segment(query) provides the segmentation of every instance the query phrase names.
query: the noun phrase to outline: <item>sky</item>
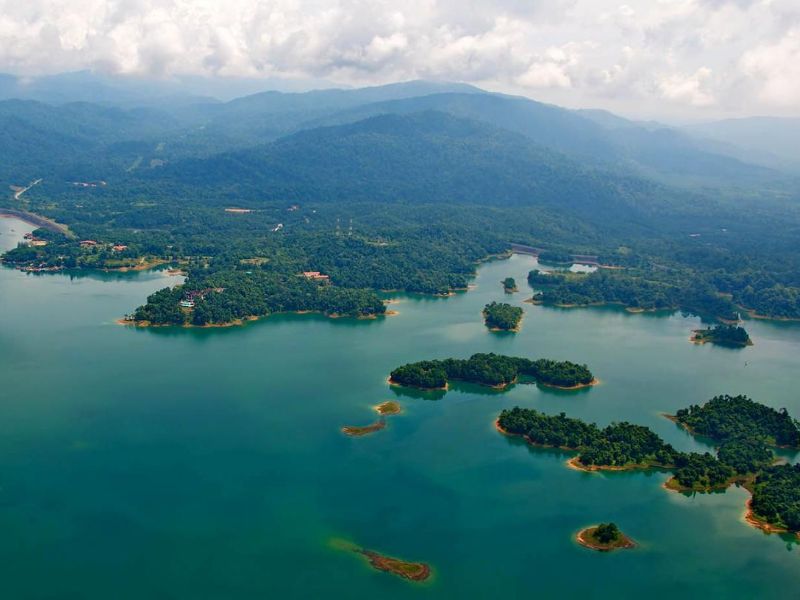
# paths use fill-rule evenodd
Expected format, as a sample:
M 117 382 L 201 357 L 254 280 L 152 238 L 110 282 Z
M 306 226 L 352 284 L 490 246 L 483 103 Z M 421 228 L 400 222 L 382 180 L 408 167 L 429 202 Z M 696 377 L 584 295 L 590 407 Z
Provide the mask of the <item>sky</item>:
M 28 77 L 87 69 L 102 73 L 166 79 L 188 76 L 290 80 L 298 84 L 360 86 L 416 79 L 458 81 L 567 106 L 604 108 L 639 118 L 704 119 L 714 117 L 756 115 L 800 116 L 800 0 L 391 0 L 0 0 L 0 71 Z

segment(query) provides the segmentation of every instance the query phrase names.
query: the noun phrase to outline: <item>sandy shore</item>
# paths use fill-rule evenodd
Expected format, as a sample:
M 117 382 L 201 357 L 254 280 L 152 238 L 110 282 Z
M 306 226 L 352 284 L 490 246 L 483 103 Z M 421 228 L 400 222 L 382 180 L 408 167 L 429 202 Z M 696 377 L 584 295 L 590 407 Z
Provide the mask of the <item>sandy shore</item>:
M 602 382 L 597 378 L 593 378 L 591 382 L 584 384 L 577 384 L 573 386 L 561 386 L 554 384 L 540 382 L 536 382 L 543 386 L 555 389 L 571 391 L 572 390 L 577 390 L 595 386 L 600 384 Z
M 637 471 L 646 470 L 669 470 L 670 467 L 664 465 L 648 464 L 635 464 L 622 466 L 610 465 L 584 465 L 579 461 L 580 457 L 576 456 L 566 461 L 567 467 L 574 470 L 586 472 L 598 472 L 602 471 L 609 472 Z
M 405 387 L 427 391 L 447 391 L 449 388 L 449 384 L 446 383 L 443 387 L 430 388 L 399 383 L 392 380 L 390 376 L 386 378 L 386 382 L 390 385 L 401 387 Z
M 379 415 L 386 416 L 401 414 L 402 412 L 402 408 L 400 404 L 395 401 L 391 400 L 372 407 Z

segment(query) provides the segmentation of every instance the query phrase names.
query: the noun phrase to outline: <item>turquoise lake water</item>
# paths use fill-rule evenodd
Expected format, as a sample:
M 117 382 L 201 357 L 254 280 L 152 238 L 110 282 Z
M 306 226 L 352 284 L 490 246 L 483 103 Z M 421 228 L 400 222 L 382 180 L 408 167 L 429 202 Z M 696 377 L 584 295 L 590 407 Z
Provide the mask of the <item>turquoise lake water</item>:
M 28 274 L 0 268 L 0 578 L 3 598 L 262 598 L 297 597 L 390 598 L 557 598 L 650 597 L 788 598 L 800 584 L 800 549 L 786 538 L 762 533 L 742 521 L 747 492 L 736 488 L 720 494 L 686 496 L 661 489 L 667 473 L 588 474 L 567 469 L 565 454 L 534 449 L 496 433 L 492 423 L 501 409 L 518 405 L 604 423 L 622 419 L 648 426 L 679 449 L 711 449 L 659 415 L 723 393 L 743 393 L 800 417 L 800 325 L 748 322 L 756 346 L 738 350 L 689 343 L 688 338 L 699 319 L 675 315 L 632 315 L 617 309 L 558 310 L 522 303 L 531 294 L 524 278 L 536 259 L 516 256 L 482 265 L 470 291 L 448 298 L 396 296 L 399 315 L 376 321 L 333 320 L 313 315 L 275 316 L 239 328 L 138 330 L 114 324 L 153 291 L 180 280 L 157 273 L 82 276 Z M 440 397 L 391 389 L 385 381 L 391 369 L 405 362 L 485 351 L 586 362 L 603 383 L 592 389 L 566 393 L 522 384 L 502 393 L 464 384 Z M 386 554 L 431 564 L 435 577 L 421 586 L 372 569 L 358 555 L 332 547 L 337 538 Z M 602 555 L 574 544 L 573 534 L 585 525 L 612 520 L 641 545 L 635 550 Z M 479 312 L 488 301 L 506 299 L 525 308 L 522 330 L 517 335 L 488 333 Z M 363 438 L 346 438 L 339 427 L 374 422 L 373 404 L 398 399 L 405 413 L 388 419 L 388 428 Z M 11 247 L 30 227 L 14 219 L 0 219 L 0 246 Z M 521 292 L 506 297 L 499 281 L 515 276 Z

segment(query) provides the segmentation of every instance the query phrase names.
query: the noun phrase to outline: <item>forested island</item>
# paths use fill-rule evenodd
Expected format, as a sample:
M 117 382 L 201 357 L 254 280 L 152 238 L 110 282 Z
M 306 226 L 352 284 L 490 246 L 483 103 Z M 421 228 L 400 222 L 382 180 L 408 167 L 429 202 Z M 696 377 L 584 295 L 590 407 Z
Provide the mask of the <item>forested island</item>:
M 697 344 L 711 343 L 720 345 L 738 347 L 744 347 L 753 345 L 751 338 L 745 329 L 740 326 L 725 324 L 720 324 L 704 329 L 693 330 L 691 341 Z
M 669 489 L 684 492 L 705 492 L 725 489 L 733 483 L 744 485 L 752 494 L 750 521 L 766 529 L 785 530 L 800 533 L 800 467 L 791 465 L 775 465 L 775 456 L 768 446 L 773 445 L 797 448 L 800 441 L 800 426 L 783 410 L 778 411 L 741 396 L 718 396 L 702 406 L 693 406 L 681 410 L 672 418 L 695 434 L 708 436 L 720 443 L 716 454 L 677 451 L 648 428 L 624 422 L 611 424 L 605 428 L 560 414 L 552 417 L 532 409 L 515 408 L 501 412 L 496 422 L 498 430 L 506 434 L 520 436 L 533 445 L 574 451 L 578 454 L 569 461 L 570 466 L 584 470 L 624 470 L 657 468 L 673 471 L 673 477 L 664 484 Z
M 518 291 L 517 285 L 514 278 L 508 277 L 503 280 L 502 284 L 505 292 L 508 293 L 513 293 Z
M 588 367 L 567 361 L 556 361 L 547 359 L 531 360 L 526 358 L 512 357 L 490 353 L 477 353 L 466 359 L 451 358 L 440 360 L 429 360 L 406 364 L 392 371 L 389 379 L 390 383 L 427 389 L 446 389 L 449 380 L 456 380 L 484 385 L 502 389 L 524 378 L 553 387 L 572 389 L 593 385 L 596 381 Z
M 486 326 L 491 330 L 498 331 L 518 331 L 523 316 L 523 312 L 522 308 L 513 306 L 507 303 L 499 303 L 493 301 L 485 306 L 482 312 L 484 317 Z
M 275 313 L 292 312 L 317 312 L 330 316 L 344 316 L 366 318 L 381 316 L 386 313 L 386 306 L 374 291 L 365 289 L 341 288 L 320 280 L 296 274 L 285 275 L 264 270 L 224 271 L 193 278 L 183 285 L 163 289 L 149 296 L 146 304 L 140 307 L 130 316 L 129 321 L 138 325 L 192 325 L 197 326 L 222 325 Z
M 612 523 L 602 523 L 598 525 L 585 528 L 578 532 L 576 539 L 580 544 L 591 549 L 599 551 L 610 551 L 620 549 L 627 549 L 634 548 L 636 544 L 631 539 L 621 532 L 616 524 Z

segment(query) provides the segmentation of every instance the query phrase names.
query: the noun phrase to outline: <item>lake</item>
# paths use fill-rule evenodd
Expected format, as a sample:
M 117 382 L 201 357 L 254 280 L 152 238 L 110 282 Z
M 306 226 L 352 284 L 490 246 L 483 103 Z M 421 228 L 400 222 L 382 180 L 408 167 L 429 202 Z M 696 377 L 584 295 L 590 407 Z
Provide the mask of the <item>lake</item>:
M 0 571 L 4 598 L 243 598 L 306 597 L 383 598 L 664 597 L 786 598 L 800 583 L 800 550 L 788 539 L 763 533 L 742 521 L 747 491 L 688 496 L 662 490 L 665 473 L 580 473 L 564 467 L 568 454 L 534 449 L 496 433 L 492 423 L 501 409 L 518 405 L 607 424 L 620 419 L 648 426 L 681 451 L 712 449 L 660 415 L 721 394 L 744 394 L 800 417 L 800 326 L 759 321 L 746 325 L 756 345 L 740 350 L 688 342 L 700 320 L 675 314 L 630 314 L 618 309 L 554 309 L 522 303 L 531 293 L 524 278 L 537 261 L 528 255 L 482 264 L 472 290 L 447 298 L 397 295 L 399 315 L 373 321 L 335 320 L 313 315 L 275 316 L 234 329 L 135 329 L 114 324 L 155 290 L 180 281 L 160 273 L 32 275 L 0 268 Z M 586 362 L 603 383 L 575 393 L 518 385 L 503 393 L 461 384 L 441 397 L 392 389 L 385 381 L 392 368 L 409 361 L 488 352 Z M 360 556 L 334 547 L 339 538 L 391 556 L 430 563 L 434 578 L 419 585 L 371 569 Z M 636 549 L 603 555 L 577 546 L 572 537 L 583 526 L 611 520 L 641 545 Z M 523 328 L 517 335 L 487 332 L 480 313 L 486 302 L 507 300 L 524 308 Z M 340 427 L 374 422 L 373 405 L 397 399 L 405 413 L 388 418 L 388 428 L 362 438 L 345 437 Z M 11 248 L 30 227 L 14 219 L 0 219 L 0 246 Z M 500 280 L 515 276 L 521 292 L 505 296 Z

